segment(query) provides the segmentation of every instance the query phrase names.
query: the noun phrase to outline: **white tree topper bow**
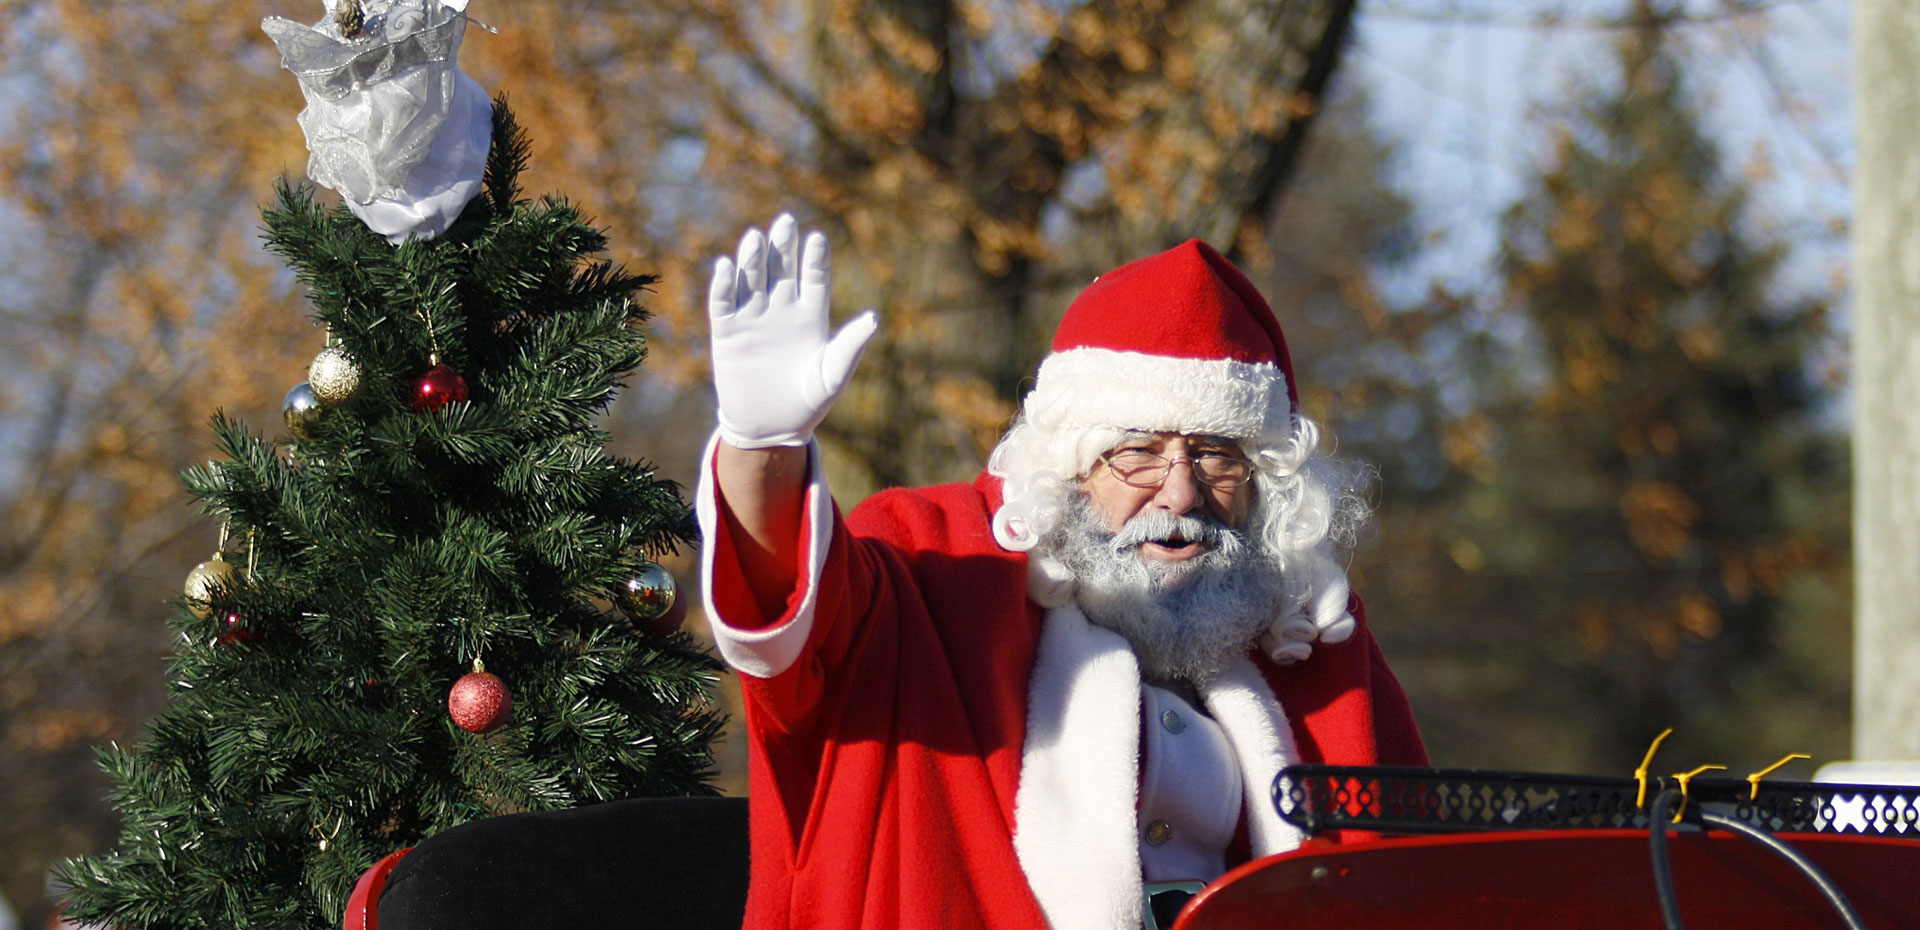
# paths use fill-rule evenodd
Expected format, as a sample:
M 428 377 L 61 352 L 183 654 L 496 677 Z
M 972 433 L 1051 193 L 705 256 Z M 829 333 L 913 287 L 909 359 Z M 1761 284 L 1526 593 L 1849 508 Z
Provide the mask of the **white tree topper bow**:
M 266 17 L 261 26 L 277 46 L 284 66 L 298 78 L 307 105 L 298 118 L 311 152 L 306 174 L 316 183 L 339 192 L 368 226 L 398 243 L 409 235 L 430 238 L 446 230 L 480 188 L 491 134 L 491 108 L 485 90 L 457 68 L 457 54 L 465 32 L 467 0 L 363 0 L 358 32 L 344 36 L 335 18 L 340 6 L 352 0 L 325 0 L 326 16 L 312 26 L 279 17 Z

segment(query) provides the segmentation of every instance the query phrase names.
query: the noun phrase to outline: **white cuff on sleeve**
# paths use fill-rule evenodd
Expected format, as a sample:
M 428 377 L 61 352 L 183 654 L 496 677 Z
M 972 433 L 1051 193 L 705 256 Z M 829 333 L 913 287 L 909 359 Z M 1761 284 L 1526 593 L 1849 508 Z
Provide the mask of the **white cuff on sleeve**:
M 813 624 L 820 580 L 833 527 L 832 503 L 816 443 L 808 443 L 810 465 L 803 510 L 803 562 L 797 582 L 803 595 L 788 617 L 771 626 L 764 625 L 767 618 L 734 618 L 755 620 L 744 627 L 732 624 L 719 611 L 713 589 L 715 545 L 721 518 L 712 464 L 721 435 L 716 431 L 704 450 L 695 497 L 695 511 L 704 542 L 701 556 L 703 604 L 721 657 L 741 673 L 767 679 L 778 675 L 792 666 L 806 645 Z

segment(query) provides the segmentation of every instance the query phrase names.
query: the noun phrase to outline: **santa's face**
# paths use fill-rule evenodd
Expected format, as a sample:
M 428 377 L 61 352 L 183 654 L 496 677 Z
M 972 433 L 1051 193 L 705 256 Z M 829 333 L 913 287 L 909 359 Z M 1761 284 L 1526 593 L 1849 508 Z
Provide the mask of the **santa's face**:
M 1082 483 L 1083 493 L 1070 495 L 1059 522 L 1043 542 L 1043 550 L 1074 576 L 1076 602 L 1090 621 L 1125 637 L 1149 680 L 1203 684 L 1249 647 L 1271 621 L 1285 588 L 1280 566 L 1261 540 L 1242 532 L 1252 500 L 1251 485 L 1241 482 L 1247 470 L 1236 449 L 1179 436 L 1149 436 L 1139 443 L 1124 443 L 1102 457 L 1102 465 Z M 1144 455 L 1154 448 L 1159 460 Z
M 1117 532 L 1138 515 L 1156 511 L 1168 516 L 1205 515 L 1234 530 L 1243 529 L 1253 494 L 1250 465 L 1237 443 L 1220 438 L 1166 433 L 1136 433 L 1103 455 L 1083 482 L 1083 490 L 1094 505 L 1107 519 L 1107 529 Z M 1136 551 L 1141 560 L 1174 563 L 1195 559 L 1208 551 L 1205 542 L 1176 533 L 1141 542 Z

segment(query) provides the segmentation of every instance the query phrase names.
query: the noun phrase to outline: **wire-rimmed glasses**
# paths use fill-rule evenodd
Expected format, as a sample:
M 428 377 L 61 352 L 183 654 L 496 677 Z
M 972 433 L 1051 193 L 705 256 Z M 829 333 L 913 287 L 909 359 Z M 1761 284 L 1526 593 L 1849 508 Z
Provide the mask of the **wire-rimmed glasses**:
M 1193 454 L 1169 458 L 1143 449 L 1121 449 L 1105 453 L 1099 458 L 1120 481 L 1132 487 L 1155 488 L 1164 482 L 1175 464 L 1183 461 L 1189 463 L 1197 479 L 1208 487 L 1233 488 L 1243 485 L 1251 478 L 1253 469 L 1250 460 L 1224 450 L 1206 449 Z

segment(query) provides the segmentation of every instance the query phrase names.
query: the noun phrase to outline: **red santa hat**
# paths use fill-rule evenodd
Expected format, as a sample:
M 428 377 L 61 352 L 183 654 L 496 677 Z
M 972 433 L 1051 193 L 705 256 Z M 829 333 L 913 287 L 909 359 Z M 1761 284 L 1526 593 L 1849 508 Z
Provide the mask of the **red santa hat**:
M 1277 319 L 1252 283 L 1231 263 L 1203 241 L 1191 240 L 1170 250 L 1132 262 L 1096 279 L 1067 309 L 1025 407 L 1029 420 L 1042 429 L 1110 427 L 1246 438 L 1285 435 L 1298 402 L 1289 353 Z

